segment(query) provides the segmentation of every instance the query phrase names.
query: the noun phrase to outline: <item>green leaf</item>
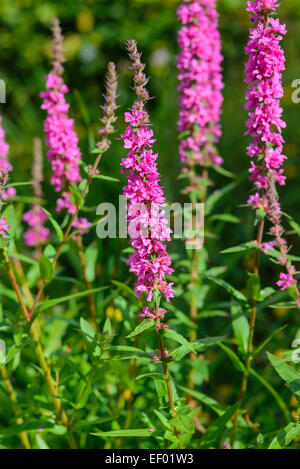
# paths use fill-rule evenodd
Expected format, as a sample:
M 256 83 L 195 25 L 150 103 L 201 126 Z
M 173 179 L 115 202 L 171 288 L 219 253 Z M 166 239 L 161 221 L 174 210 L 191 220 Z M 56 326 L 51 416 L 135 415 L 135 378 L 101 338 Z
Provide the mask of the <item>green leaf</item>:
M 111 322 L 109 318 L 107 318 L 104 324 L 103 330 L 103 334 L 105 334 L 109 336 L 113 335 L 112 334 L 112 329 Z
M 267 249 L 267 255 L 273 258 L 278 259 L 282 256 L 282 254 L 274 249 Z M 287 254 L 287 256 L 286 256 L 288 260 L 293 261 L 299 262 L 300 261 L 300 257 L 292 255 Z
M 118 430 L 103 432 L 91 433 L 92 435 L 105 438 L 106 437 L 149 437 L 153 435 L 152 431 L 148 429 L 132 429 L 130 430 Z
M 101 174 L 97 174 L 99 175 L 95 175 L 94 178 L 95 178 L 111 182 L 118 182 L 119 184 L 120 180 L 119 179 L 109 176 Z
M 204 319 L 214 317 L 229 317 L 229 313 L 226 312 L 221 310 L 203 310 L 205 311 L 200 311 L 202 312 L 198 314 L 197 319 Z
M 180 334 L 175 331 L 176 330 L 170 329 L 168 329 L 164 331 L 165 338 L 166 337 L 175 341 L 186 347 L 189 351 L 194 353 L 197 354 L 197 352 L 193 346 Z
M 54 267 L 52 263 L 47 257 L 43 255 L 39 260 L 39 264 L 40 274 L 41 279 L 47 282 L 48 283 L 51 281 L 54 275 Z
M 221 166 L 218 165 L 213 163 L 211 163 L 207 164 L 207 166 L 212 168 L 217 172 L 222 175 L 229 178 L 233 178 L 236 176 L 233 173 L 227 170 Z
M 260 300 L 260 289 L 261 291 L 260 279 L 258 275 L 251 273 L 247 272 L 248 277 L 247 286 L 247 297 L 249 301 L 255 301 L 255 302 Z
M 227 423 L 233 416 L 238 408 L 239 404 L 238 402 L 230 408 L 220 417 L 213 422 L 208 428 L 202 437 L 199 442 L 199 449 L 207 449 L 213 447 L 217 447 Z
M 286 420 L 288 423 L 290 420 L 290 415 L 289 410 L 285 403 L 281 397 L 268 381 L 262 376 L 255 371 L 254 369 L 250 369 L 250 374 L 260 382 L 270 393 L 275 399 L 280 409 L 282 410 Z
M 144 319 L 127 337 L 127 338 L 131 338 L 136 336 L 137 335 L 141 334 L 141 333 L 154 327 L 154 321 L 150 321 L 146 319 Z
M 231 311 L 232 325 L 235 336 L 237 340 L 239 350 L 245 355 L 247 353 L 249 336 L 250 329 L 248 321 L 246 317 L 240 304 L 234 300 L 232 300 L 231 305 Z
M 64 236 L 63 232 L 61 228 L 54 218 L 50 212 L 43 207 L 42 208 L 42 209 L 45 213 L 48 216 L 49 220 L 53 226 L 60 241 L 62 241 Z
M 83 318 L 81 316 L 80 321 L 80 328 L 83 333 L 87 336 L 92 339 L 95 337 L 96 333 L 95 329 L 94 329 L 90 323 Z
M 43 432 L 49 432 L 58 435 L 63 435 L 66 433 L 67 429 L 65 426 L 53 424 L 48 422 L 38 421 L 32 421 L 30 422 L 26 422 L 22 424 L 17 424 L 5 429 L 5 430 L 0 432 L 0 437 L 3 438 L 3 437 L 8 438 L 12 436 L 20 434 L 20 432 L 25 431 L 29 433 L 34 432 L 38 432 L 41 427 L 43 428 Z
M 175 415 L 177 416 L 173 417 L 171 421 L 170 421 L 173 426 L 181 432 L 185 433 L 189 433 L 193 434 L 195 432 L 195 428 L 193 422 L 193 415 Z
M 89 354 L 93 357 L 99 357 L 101 354 L 101 349 L 98 344 L 98 339 L 97 334 L 93 327 L 84 318 L 80 318 L 80 328 L 83 334 L 85 343 Z
M 213 193 L 208 197 L 206 202 L 205 205 L 205 215 L 209 215 L 216 204 L 229 192 L 236 186 L 236 182 L 234 182 L 224 187 L 220 190 Z
M 110 350 L 114 350 L 122 352 L 140 352 L 145 354 L 145 351 L 141 349 L 135 347 L 129 346 L 118 345 L 110 347 Z
M 85 249 L 84 254 L 85 261 L 86 265 L 86 276 L 89 282 L 93 282 L 95 279 L 95 267 L 98 255 L 98 249 L 96 244 L 92 243 Z
M 139 300 L 135 292 L 129 286 L 124 283 L 114 280 L 112 280 L 112 283 L 120 289 L 123 293 L 131 298 L 136 302 L 139 302 Z
M 34 259 L 30 257 L 20 253 L 13 252 L 9 252 L 9 256 L 10 258 L 14 258 L 18 259 L 23 262 L 26 263 L 33 265 L 36 265 L 37 263 L 38 262 Z
M 245 372 L 245 367 L 241 360 L 238 357 L 232 350 L 225 345 L 221 343 L 216 344 L 226 353 L 231 360 L 234 366 L 237 371 Z
M 14 209 L 13 205 L 8 205 L 5 209 L 1 215 L 1 219 L 3 216 L 6 220 L 6 222 L 10 227 L 8 231 L 8 233 L 11 239 L 13 239 L 14 238 L 17 226 L 17 220 L 16 213 Z
M 172 379 L 171 375 L 170 377 L 169 375 L 168 377 L 161 373 L 156 373 L 152 372 L 154 373 L 148 373 L 137 376 L 135 379 L 138 380 L 146 378 L 151 378 L 155 380 L 162 380 L 167 381 Z
M 216 337 L 211 337 L 200 339 L 194 341 L 189 344 L 193 349 L 194 350 L 199 353 L 205 350 L 211 346 L 218 343 L 226 338 L 226 336 L 218 336 Z M 189 348 L 184 345 L 177 348 L 171 352 L 172 357 L 174 361 L 179 361 L 185 356 L 191 352 L 190 348 Z
M 239 301 L 244 302 L 246 302 L 247 301 L 245 296 L 239 291 L 235 289 L 235 288 L 225 281 L 219 278 L 213 277 L 209 275 L 205 274 L 202 275 L 206 276 L 204 277 L 222 287 L 232 296 Z
M 238 245 L 228 248 L 222 251 L 221 250 L 221 254 L 230 254 L 240 252 L 242 252 L 254 249 L 257 247 L 257 243 L 254 241 L 250 241 L 252 242 L 248 242 Z
M 274 368 L 279 375 L 285 382 L 291 391 L 295 396 L 300 405 L 300 373 L 295 370 L 292 366 L 286 364 L 284 360 L 278 358 L 270 353 L 267 353 L 269 359 Z
M 273 338 L 275 336 L 279 333 L 285 329 L 286 329 L 287 325 L 285 325 L 277 329 L 261 344 L 257 347 L 253 353 L 253 356 L 255 356 L 261 352 L 262 351 L 263 351 L 266 346 Z
M 190 389 L 186 387 L 180 386 L 179 387 L 180 389 L 194 397 L 200 402 L 202 403 L 211 409 L 219 415 L 219 416 L 224 414 L 226 410 L 226 408 L 225 407 L 220 405 L 217 401 L 203 393 L 199 391 L 195 391 L 194 389 Z
M 48 309 L 61 303 L 66 302 L 72 299 L 76 299 L 95 294 L 108 288 L 110 287 L 100 287 L 94 289 L 88 290 L 81 292 L 65 296 L 58 298 L 47 300 L 40 306 L 40 311 L 44 311 Z
M 16 182 L 10 183 L 6 185 L 5 185 L 4 189 L 11 187 L 15 187 L 22 186 L 32 185 L 33 183 L 33 181 L 29 181 L 25 182 Z
M 237 224 L 240 223 L 240 219 L 233 215 L 224 213 L 222 214 L 215 214 L 210 217 L 209 216 L 209 221 L 216 221 L 214 220 Z
M 269 449 L 285 449 L 291 442 L 295 440 L 300 433 L 300 424 L 294 423 L 289 423 L 285 428 L 280 431 L 272 441 L 268 448 Z

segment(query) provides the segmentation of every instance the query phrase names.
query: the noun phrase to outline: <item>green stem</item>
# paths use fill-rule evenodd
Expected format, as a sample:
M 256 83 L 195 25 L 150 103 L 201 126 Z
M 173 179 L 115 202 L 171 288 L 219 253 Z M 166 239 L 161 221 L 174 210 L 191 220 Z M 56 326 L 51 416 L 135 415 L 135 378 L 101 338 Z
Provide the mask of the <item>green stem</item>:
M 3 365 L 0 370 L 2 379 L 3 381 L 4 387 L 11 402 L 12 406 L 12 410 L 14 414 L 17 418 L 16 417 L 16 422 L 20 425 L 24 423 L 23 419 L 20 417 L 18 417 L 19 413 L 19 411 L 17 407 L 17 398 L 14 390 L 8 375 L 7 368 Z M 20 432 L 19 436 L 22 448 L 25 449 L 31 449 L 30 443 L 27 432 L 23 431 L 24 432 Z
M 252 299 L 251 303 L 250 326 L 249 334 L 246 357 L 245 362 L 245 370 L 242 378 L 240 390 L 238 398 L 239 406 L 233 418 L 234 429 L 233 430 L 233 440 L 237 429 L 238 423 L 238 418 L 240 411 L 240 406 L 241 406 L 247 391 L 249 373 L 251 368 L 252 362 L 252 354 L 254 334 L 255 328 L 257 308 L 257 303 L 255 299 Z M 257 241 L 257 247 L 262 243 L 264 227 L 264 218 L 261 218 L 259 224 L 258 228 Z M 253 273 L 258 276 L 259 273 L 259 262 L 260 252 L 258 247 L 255 252 L 254 259 L 254 266 Z
M 76 237 L 76 242 L 78 246 L 79 250 L 79 258 L 83 276 L 85 285 L 87 290 L 91 290 L 92 286 L 90 282 L 87 277 L 87 269 L 83 248 L 82 237 L 78 234 Z M 97 320 L 97 314 L 94 296 L 93 294 L 92 294 L 87 297 L 89 305 L 92 320 L 95 330 L 99 332 L 99 328 Z
M 163 337 L 159 330 L 157 330 L 157 334 L 158 344 L 160 352 L 162 363 L 163 371 L 166 378 L 166 382 L 168 397 L 170 411 L 172 416 L 174 417 L 176 416 L 176 412 L 175 408 L 173 394 L 170 379 L 171 379 L 168 368 L 167 362 L 164 351 L 165 347 L 164 346 L 164 342 Z M 179 432 L 177 428 L 175 426 L 175 435 L 178 441 L 178 443 L 179 449 L 183 449 L 180 432 Z

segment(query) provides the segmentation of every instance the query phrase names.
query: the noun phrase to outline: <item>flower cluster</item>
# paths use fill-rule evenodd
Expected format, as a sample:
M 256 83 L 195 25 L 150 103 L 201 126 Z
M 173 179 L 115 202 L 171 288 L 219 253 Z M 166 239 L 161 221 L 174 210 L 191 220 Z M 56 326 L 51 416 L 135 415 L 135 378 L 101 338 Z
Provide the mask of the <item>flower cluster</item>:
M 250 30 L 250 39 L 246 48 L 246 54 L 250 57 L 245 68 L 246 77 L 245 81 L 248 85 L 246 109 L 249 113 L 246 135 L 250 135 L 253 139 L 247 149 L 247 154 L 251 158 L 250 179 L 254 184 L 257 191 L 249 198 L 248 203 L 255 209 L 259 209 L 262 216 L 266 214 L 272 226 L 270 232 L 274 239 L 271 247 L 270 243 L 267 248 L 275 247 L 279 248 L 281 255 L 278 261 L 286 268 L 287 273 L 281 273 L 280 279 L 277 283 L 283 290 L 292 285 L 297 285 L 294 278 L 295 268 L 287 259 L 288 246 L 283 236 L 284 232 L 281 222 L 281 209 L 277 193 L 276 184 L 285 185 L 285 178 L 282 167 L 286 157 L 283 153 L 284 140 L 282 134 L 282 130 L 286 125 L 282 118 L 282 109 L 280 105 L 280 100 L 283 96 L 282 73 L 285 68 L 285 57 L 280 44 L 286 32 L 286 27 L 280 23 L 278 19 L 270 17 L 279 5 L 276 0 L 249 0 L 247 9 L 250 13 L 251 20 L 256 26 Z
M 143 71 L 144 67 L 140 60 L 140 55 L 137 50 L 136 42 L 132 40 L 126 44 L 132 61 L 132 68 L 134 72 L 134 81 L 137 98 L 130 113 L 126 111 L 125 120 L 129 124 L 125 132 L 121 137 L 124 142 L 124 146 L 129 152 L 126 158 L 122 159 L 123 172 L 128 172 L 128 184 L 124 189 L 124 193 L 128 201 L 128 211 L 129 233 L 135 253 L 129 259 L 130 271 L 137 276 L 137 283 L 135 288 L 138 296 L 145 292 L 147 296 L 147 301 L 151 301 L 155 292 L 163 295 L 168 302 L 173 295 L 172 283 L 168 283 L 165 276 L 173 272 L 170 258 L 167 251 L 165 242 L 170 240 L 170 230 L 161 210 L 162 205 L 165 201 L 162 189 L 159 184 L 160 178 L 156 161 L 158 155 L 154 153 L 152 148 L 154 141 L 153 132 L 149 127 L 149 118 L 144 106 L 149 97 L 146 87 L 147 79 Z M 144 314 L 149 317 L 149 311 L 144 309 Z M 152 314 L 156 316 L 158 312 Z
M 34 247 L 39 246 L 47 241 L 50 235 L 50 230 L 44 226 L 44 223 L 48 218 L 44 211 L 42 210 L 40 202 L 42 195 L 41 183 L 43 179 L 43 173 L 42 148 L 40 138 L 34 138 L 34 159 L 32 172 L 33 178 L 33 187 L 36 200 L 31 209 L 23 214 L 23 220 L 29 225 L 29 229 L 24 234 L 25 244 L 30 247 Z
M 24 237 L 26 245 L 30 247 L 38 246 L 46 242 L 50 236 L 50 232 L 48 228 L 44 227 L 44 223 L 48 218 L 45 213 L 39 205 L 35 205 L 32 209 L 24 213 L 22 219 L 28 224 L 30 228 L 24 233 Z
M 218 15 L 216 9 L 216 0 L 185 0 L 184 4 L 179 7 L 177 13 L 182 26 L 178 34 L 178 42 L 181 52 L 178 58 L 178 76 L 180 83 L 178 90 L 180 94 L 180 118 L 178 124 L 179 130 L 183 136 L 179 148 L 181 160 L 188 167 L 195 164 L 204 165 L 208 163 L 222 164 L 223 160 L 217 153 L 215 146 L 221 134 L 220 118 L 223 99 L 221 91 L 223 87 L 221 69 L 222 56 L 220 35 L 218 29 Z
M 168 329 L 168 326 L 162 323 L 161 320 L 163 320 L 163 315 L 167 313 L 167 310 L 160 308 L 151 309 L 147 306 L 143 308 L 143 313 L 139 314 L 140 317 L 148 320 L 149 321 L 154 320 L 156 323 L 156 330 L 164 329 Z
M 70 189 L 70 184 L 75 184 L 81 181 L 80 173 L 79 169 L 81 157 L 81 153 L 78 144 L 78 138 L 74 130 L 74 120 L 68 117 L 69 105 L 66 101 L 65 94 L 69 91 L 61 76 L 63 70 L 62 63 L 64 60 L 62 52 L 62 41 L 61 30 L 57 19 L 54 19 L 52 27 L 53 35 L 53 68 L 46 78 L 46 91 L 41 93 L 41 97 L 43 101 L 41 108 L 47 111 L 48 115 L 45 121 L 44 126 L 46 137 L 46 143 L 48 147 L 48 158 L 51 164 L 53 172 L 51 182 L 55 189 L 55 191 L 60 193 L 60 197 L 57 201 L 57 212 L 66 209 L 71 214 L 75 214 L 76 208 Z M 76 220 L 75 227 L 86 229 L 89 225 L 86 219 Z
M 6 238 L 6 231 L 9 230 L 10 226 L 6 223 L 6 218 L 4 217 L 0 219 L 0 236 L 4 238 L 5 236 Z
M 165 348 L 163 352 L 164 353 L 164 357 L 162 357 L 162 354 L 160 350 L 156 349 L 156 351 L 157 355 L 156 355 L 153 353 L 149 354 L 152 356 L 153 356 L 152 362 L 162 361 L 163 359 L 167 361 L 172 360 L 172 355 L 170 355 L 168 350 Z
M 2 126 L 2 116 L 0 116 L 0 168 L 1 174 L 6 174 L 6 178 L 8 181 L 8 176 L 9 172 L 11 172 L 13 168 L 12 167 L 8 160 L 8 156 L 9 146 L 6 142 L 5 139 L 5 132 Z M 15 196 L 16 192 L 15 188 L 11 187 L 10 187 L 6 189 L 1 189 L 0 198 L 1 201 L 6 200 L 11 198 Z

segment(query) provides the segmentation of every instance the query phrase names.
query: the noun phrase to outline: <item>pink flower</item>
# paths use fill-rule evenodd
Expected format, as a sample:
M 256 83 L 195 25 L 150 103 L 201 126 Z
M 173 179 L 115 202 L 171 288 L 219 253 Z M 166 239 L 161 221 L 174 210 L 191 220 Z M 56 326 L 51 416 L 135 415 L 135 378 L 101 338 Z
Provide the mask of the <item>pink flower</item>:
M 41 184 L 43 180 L 43 161 L 42 144 L 40 138 L 34 138 L 34 159 L 32 169 L 33 183 L 34 195 L 37 201 L 32 206 L 31 210 L 24 213 L 22 219 L 29 225 L 29 229 L 24 234 L 25 244 L 30 247 L 36 247 L 45 243 L 50 238 L 50 230 L 44 226 L 44 222 L 49 219 L 48 217 L 41 207 L 40 203 L 43 193 Z
M 290 274 L 280 273 L 280 279 L 277 283 L 278 286 L 282 288 L 281 289 L 282 291 L 289 287 L 289 286 L 293 285 L 297 283 L 296 281 Z
M 75 228 L 75 230 L 81 230 L 80 233 L 82 235 L 88 233 L 90 226 L 91 225 L 86 218 L 80 217 L 76 219 L 73 224 L 73 228 Z
M 157 355 L 154 355 L 154 353 L 150 353 L 151 356 L 153 356 L 152 362 L 161 361 L 162 359 L 162 355 L 160 351 L 161 350 L 156 350 Z M 169 353 L 167 349 L 165 347 L 163 354 L 164 352 L 164 358 L 167 360 L 171 360 L 173 359 L 171 355 Z
M 1 237 L 5 238 L 6 236 L 6 231 L 10 229 L 10 227 L 7 223 L 6 225 L 6 219 L 4 216 L 1 220 L 0 218 L 0 233 Z
M 264 253 L 267 254 L 267 250 L 270 249 L 274 249 L 274 242 L 266 242 L 259 244 L 258 247 L 263 250 Z
M 58 21 L 54 20 L 52 29 L 53 33 L 53 69 L 46 77 L 46 90 L 40 94 L 43 101 L 41 108 L 47 111 L 47 117 L 44 124 L 44 129 L 46 137 L 46 143 L 48 147 L 48 158 L 51 164 L 53 174 L 51 181 L 55 191 L 62 194 L 57 201 L 57 212 L 65 209 L 71 214 L 75 214 L 76 208 L 70 188 L 71 183 L 75 185 L 81 181 L 80 170 L 81 152 L 79 147 L 78 138 L 74 128 L 74 120 L 68 117 L 69 105 L 65 100 L 65 96 L 68 92 L 68 88 L 65 84 L 61 75 L 63 71 L 62 63 L 64 62 L 61 31 Z M 88 231 L 86 222 L 84 232 Z
M 30 228 L 24 233 L 24 237 L 26 245 L 30 247 L 38 246 L 44 243 L 49 239 L 50 235 L 50 230 L 43 225 L 44 221 L 48 220 L 48 217 L 39 205 L 35 205 L 32 209 L 24 213 L 22 219 L 28 224 Z

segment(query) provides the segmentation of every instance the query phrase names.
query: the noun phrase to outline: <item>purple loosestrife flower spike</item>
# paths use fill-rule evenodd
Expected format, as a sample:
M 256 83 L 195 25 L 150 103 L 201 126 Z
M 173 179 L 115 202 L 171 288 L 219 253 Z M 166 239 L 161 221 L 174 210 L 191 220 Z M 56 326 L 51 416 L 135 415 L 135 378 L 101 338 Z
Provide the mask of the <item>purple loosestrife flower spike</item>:
M 282 119 L 282 109 L 280 105 L 280 100 L 283 96 L 282 73 L 285 68 L 285 58 L 280 42 L 287 31 L 285 25 L 280 24 L 279 20 L 271 17 L 279 5 L 278 0 L 251 0 L 247 2 L 251 20 L 256 26 L 250 30 L 250 39 L 246 48 L 246 53 L 249 57 L 245 70 L 248 89 L 246 96 L 247 101 L 246 108 L 249 112 L 249 118 L 246 124 L 248 129 L 245 135 L 250 135 L 253 139 L 247 150 L 247 154 L 251 158 L 250 179 L 254 184 L 257 191 L 249 198 L 248 202 L 253 209 L 258 209 L 261 217 L 266 215 L 271 224 L 270 234 L 274 237 L 274 242 L 262 243 L 259 247 L 265 250 L 273 247 L 279 248 L 281 255 L 278 261 L 286 268 L 286 273 L 280 273 L 280 279 L 277 283 L 283 290 L 293 285 L 298 297 L 297 303 L 300 307 L 300 296 L 294 276 L 295 268 L 287 258 L 288 246 L 284 236 L 284 230 L 281 223 L 281 210 L 276 185 L 285 185 L 286 179 L 283 173 L 282 166 L 286 157 L 283 153 L 284 140 L 282 136 L 282 129 L 286 127 L 286 123 Z
M 41 183 L 43 180 L 43 160 L 41 140 L 38 138 L 34 138 L 34 159 L 32 172 L 33 176 L 33 184 L 34 194 L 37 202 L 33 204 L 31 209 L 23 214 L 23 220 L 29 225 L 29 229 L 24 234 L 25 244 L 30 247 L 36 247 L 41 245 L 49 239 L 50 235 L 49 229 L 44 226 L 44 223 L 48 218 L 44 211 L 43 211 L 40 203 L 38 201 L 43 197 Z
M 181 52 L 177 59 L 179 85 L 178 90 L 180 94 L 180 117 L 178 123 L 179 130 L 182 134 L 179 150 L 181 159 L 185 166 L 184 173 L 196 165 L 205 166 L 211 163 L 221 165 L 223 160 L 217 153 L 215 146 L 221 135 L 220 116 L 223 99 L 221 91 L 223 88 L 221 63 L 223 59 L 221 52 L 221 42 L 218 27 L 218 15 L 216 9 L 216 0 L 185 0 L 183 4 L 178 8 L 177 15 L 182 24 L 178 34 L 178 42 Z M 191 185 L 188 192 L 197 187 L 201 188 L 201 178 L 190 177 Z
M 53 41 L 53 68 L 46 78 L 46 91 L 39 94 L 43 100 L 41 108 L 47 111 L 48 115 L 45 121 L 44 128 L 46 136 L 46 143 L 48 147 L 48 158 L 51 164 L 54 173 L 51 182 L 55 189 L 60 195 L 57 201 L 57 212 L 66 209 L 71 214 L 75 214 L 76 208 L 70 189 L 70 185 L 79 183 L 81 179 L 79 168 L 81 158 L 81 154 L 78 143 L 78 138 L 74 129 L 74 120 L 68 117 L 69 105 L 66 103 L 65 94 L 69 91 L 61 76 L 63 72 L 62 62 L 64 63 L 62 38 L 61 31 L 58 20 L 54 19 L 52 23 Z M 75 219 L 74 227 L 78 229 L 83 229 L 82 233 L 86 232 L 89 224 L 85 218 Z
M 5 184 L 3 182 L 2 185 L 3 186 L 7 183 L 9 178 L 9 173 L 13 170 L 12 166 L 8 160 L 9 145 L 5 142 L 5 132 L 2 126 L 2 116 L 0 116 L 0 165 L 1 179 L 5 178 L 6 180 Z M 15 196 L 16 192 L 15 188 L 11 187 L 4 190 L 2 187 L 0 195 L 0 201 L 5 201 Z
M 125 121 L 129 124 L 125 132 L 121 137 L 124 142 L 125 149 L 129 150 L 127 157 L 122 159 L 123 172 L 128 172 L 128 184 L 123 190 L 128 202 L 129 233 L 134 253 L 129 259 L 130 271 L 138 277 L 135 288 L 138 297 L 145 293 L 149 302 L 154 299 L 156 304 L 154 308 L 145 307 L 142 317 L 156 320 L 158 328 L 164 327 L 160 322 L 165 310 L 158 308 L 156 300 L 157 295 L 163 297 L 168 301 L 173 295 L 172 283 L 168 283 L 165 277 L 173 271 L 165 243 L 170 240 L 170 231 L 160 209 L 165 201 L 163 191 L 159 184 L 160 178 L 156 162 L 158 155 L 153 153 L 152 147 L 154 142 L 153 132 L 149 127 L 149 117 L 144 107 L 149 97 L 146 85 L 148 80 L 144 72 L 145 65 L 141 63 L 141 56 L 137 49 L 136 41 L 130 39 L 127 43 L 127 48 L 132 64 L 134 87 L 137 97 L 130 112 L 125 112 Z

